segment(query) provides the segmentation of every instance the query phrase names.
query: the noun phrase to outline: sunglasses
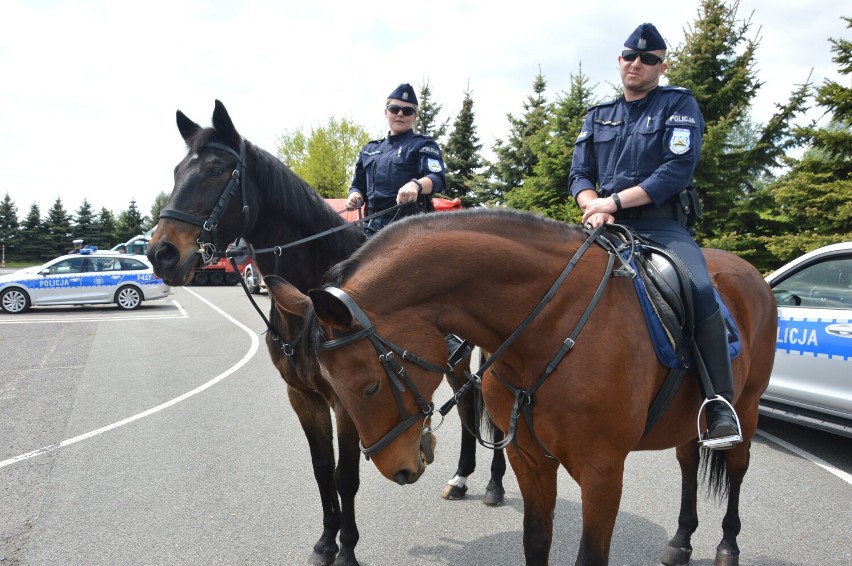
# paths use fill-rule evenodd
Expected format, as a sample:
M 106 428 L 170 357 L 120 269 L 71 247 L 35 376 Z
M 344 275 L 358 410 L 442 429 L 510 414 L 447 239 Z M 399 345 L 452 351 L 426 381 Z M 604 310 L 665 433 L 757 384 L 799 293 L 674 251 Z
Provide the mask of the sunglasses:
M 653 53 L 647 52 L 641 52 L 633 50 L 624 50 L 621 55 L 623 59 L 629 62 L 635 61 L 638 57 L 644 65 L 653 66 L 662 63 L 663 59 Z
M 391 113 L 395 115 L 399 114 L 401 112 L 406 117 L 414 115 L 416 111 L 416 107 L 410 107 L 408 106 L 404 107 L 397 105 L 388 105 L 387 110 Z

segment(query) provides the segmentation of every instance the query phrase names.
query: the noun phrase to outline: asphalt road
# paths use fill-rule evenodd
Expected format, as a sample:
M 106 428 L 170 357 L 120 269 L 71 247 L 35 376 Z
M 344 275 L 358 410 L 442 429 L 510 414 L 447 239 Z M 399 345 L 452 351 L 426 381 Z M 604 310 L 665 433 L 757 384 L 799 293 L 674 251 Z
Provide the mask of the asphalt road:
M 306 442 L 261 338 L 264 325 L 238 287 L 176 289 L 169 300 L 152 302 L 129 314 L 110 307 L 35 309 L 21 316 L 0 314 L 0 565 L 304 565 L 321 530 L 320 502 L 311 470 Z M 852 565 L 852 440 L 776 421 L 762 419 L 742 497 L 741 566 Z M 364 566 L 431 565 L 469 566 L 474 565 L 516 566 L 522 563 L 522 500 L 511 470 L 506 480 L 506 505 L 492 510 L 482 504 L 489 453 L 479 448 L 480 470 L 472 476 L 467 500 L 448 503 L 437 494 L 455 470 L 459 438 L 459 419 L 452 413 L 438 434 L 436 461 L 417 484 L 401 487 L 382 478 L 370 462 L 364 462 L 356 510 L 361 537 L 356 553 Z M 611 565 L 653 565 L 676 528 L 680 480 L 673 450 L 633 454 L 628 458 L 621 511 L 613 536 Z M 567 473 L 561 472 L 551 564 L 573 564 L 581 531 L 579 490 Z M 720 537 L 722 510 L 711 500 L 702 500 L 692 565 L 710 566 Z M 435 398 L 440 404 L 450 396 L 445 385 Z

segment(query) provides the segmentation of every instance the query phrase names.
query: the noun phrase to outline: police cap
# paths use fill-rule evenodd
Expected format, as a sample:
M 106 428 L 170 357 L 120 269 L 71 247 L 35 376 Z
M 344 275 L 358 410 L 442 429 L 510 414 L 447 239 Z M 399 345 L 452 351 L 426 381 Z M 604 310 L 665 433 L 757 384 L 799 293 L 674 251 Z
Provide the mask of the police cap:
M 71 242 L 74 244 L 81 244 L 85 241 L 81 239 L 76 239 Z
M 625 48 L 642 51 L 667 50 L 665 41 L 654 25 L 650 23 L 643 23 L 636 28 L 624 43 Z
M 417 98 L 413 87 L 407 83 L 402 83 L 386 97 L 389 99 L 396 99 L 416 105 L 418 104 Z

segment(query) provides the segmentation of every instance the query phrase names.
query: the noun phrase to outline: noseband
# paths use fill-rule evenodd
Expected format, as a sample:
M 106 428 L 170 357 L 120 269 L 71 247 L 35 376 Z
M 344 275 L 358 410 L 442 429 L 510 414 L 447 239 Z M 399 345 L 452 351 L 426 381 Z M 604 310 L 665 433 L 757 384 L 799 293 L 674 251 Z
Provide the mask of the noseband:
M 237 166 L 233 171 L 230 179 L 208 217 L 204 218 L 178 210 L 165 208 L 161 210 L 159 218 L 167 218 L 174 219 L 192 224 L 201 228 L 198 240 L 199 250 L 205 264 L 211 264 L 214 260 L 225 256 L 225 246 L 220 246 L 216 236 L 216 232 L 221 215 L 231 200 L 238 188 L 242 196 L 242 226 L 240 232 L 240 238 L 244 235 L 248 221 L 249 210 L 245 188 L 246 150 L 245 140 L 241 140 L 239 153 L 227 145 L 215 142 L 206 143 L 204 147 L 214 148 L 230 154 L 237 159 Z M 203 236 L 207 235 L 206 242 Z
M 379 335 L 367 316 L 347 293 L 335 287 L 326 287 L 324 290 L 335 296 L 347 306 L 361 327 L 360 330 L 339 338 L 323 342 L 318 346 L 318 350 L 332 350 L 344 347 L 365 338 L 370 340 L 378 355 L 378 359 L 386 374 L 400 412 L 401 422 L 370 447 L 366 447 L 360 442 L 360 449 L 367 458 L 383 449 L 414 424 L 420 421 L 424 422 L 421 438 L 421 448 L 426 456 L 427 463 L 431 463 L 433 458 L 430 437 L 431 430 L 425 426 L 425 421 L 435 413 L 434 404 L 426 401 L 399 361 L 397 355 L 403 359 L 412 362 L 429 371 L 445 374 L 452 371 L 452 367 L 448 365 L 443 367 L 431 363 L 408 351 L 402 349 Z M 404 405 L 401 394 L 406 391 L 406 385 L 410 390 L 412 395 L 421 409 L 421 413 L 409 414 Z

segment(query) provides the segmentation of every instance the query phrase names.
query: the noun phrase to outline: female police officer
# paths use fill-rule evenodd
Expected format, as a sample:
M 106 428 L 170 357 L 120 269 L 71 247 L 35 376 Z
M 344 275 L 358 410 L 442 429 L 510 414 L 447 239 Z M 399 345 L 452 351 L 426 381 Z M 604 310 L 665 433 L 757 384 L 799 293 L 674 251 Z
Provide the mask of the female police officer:
M 661 87 L 658 81 L 667 68 L 665 42 L 653 24 L 646 23 L 639 26 L 628 38 L 618 59 L 624 96 L 591 108 L 576 142 L 569 182 L 572 195 L 584 213 L 583 222 L 595 226 L 616 221 L 634 228 L 642 235 L 670 250 L 687 267 L 692 289 L 696 324 L 695 341 L 716 394 L 724 398 L 706 403 L 706 415 L 708 423 L 707 447 L 728 448 L 742 439 L 730 402 L 733 398 L 731 366 L 728 352 L 727 329 L 715 297 L 703 255 L 686 228 L 679 197 L 683 191 L 695 191 L 690 182 L 700 156 L 704 119 L 691 92 L 679 87 Z
M 370 227 L 377 230 L 393 220 L 419 212 L 432 211 L 431 196 L 444 188 L 445 170 L 440 149 L 435 141 L 427 135 L 415 133 L 413 128 L 416 118 L 418 102 L 414 90 L 409 83 L 400 85 L 389 94 L 384 112 L 390 129 L 386 138 L 369 142 L 360 152 L 346 205 L 352 208 L 359 207 L 366 197 L 367 214 L 373 214 L 403 204 L 394 212 L 378 216 L 370 221 Z

